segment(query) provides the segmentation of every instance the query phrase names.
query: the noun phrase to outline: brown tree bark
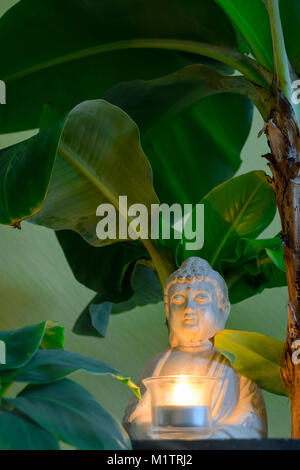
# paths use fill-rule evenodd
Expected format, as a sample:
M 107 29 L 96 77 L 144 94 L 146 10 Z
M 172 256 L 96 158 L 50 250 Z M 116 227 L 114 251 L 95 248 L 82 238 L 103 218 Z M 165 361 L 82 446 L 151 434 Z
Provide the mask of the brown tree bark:
M 300 134 L 298 125 L 292 107 L 282 95 L 278 97 L 276 109 L 272 111 L 270 116 L 263 130 L 267 137 L 271 153 L 264 155 L 272 172 L 273 176 L 269 181 L 274 190 L 282 226 L 282 238 L 287 277 L 289 301 L 288 306 L 288 324 L 284 355 L 284 367 L 282 375 L 283 383 L 289 390 L 292 409 L 292 438 L 300 438 L 300 364 L 296 364 L 292 359 L 294 350 L 293 344 L 296 339 L 300 340 Z

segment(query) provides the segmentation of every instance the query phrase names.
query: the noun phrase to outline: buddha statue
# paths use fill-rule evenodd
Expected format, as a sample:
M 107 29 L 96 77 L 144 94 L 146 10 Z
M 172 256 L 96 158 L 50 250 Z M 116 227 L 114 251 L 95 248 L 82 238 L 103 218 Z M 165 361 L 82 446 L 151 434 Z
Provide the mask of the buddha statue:
M 132 439 L 151 439 L 152 418 L 150 397 L 142 382 L 144 378 L 177 375 L 188 375 L 217 378 L 219 385 L 217 393 L 212 402 L 212 433 L 209 439 L 248 438 L 262 438 L 267 437 L 267 426 L 265 404 L 260 390 L 257 385 L 245 377 L 238 374 L 232 367 L 227 359 L 215 349 L 213 338 L 218 331 L 224 328 L 230 309 L 227 286 L 223 278 L 203 259 L 196 257 L 192 257 L 183 262 L 182 266 L 170 276 L 166 283 L 164 293 L 165 310 L 169 332 L 169 339 L 170 347 L 157 355 L 148 362 L 140 377 L 139 384 L 141 388 L 142 400 L 133 397 L 126 409 L 123 424 Z

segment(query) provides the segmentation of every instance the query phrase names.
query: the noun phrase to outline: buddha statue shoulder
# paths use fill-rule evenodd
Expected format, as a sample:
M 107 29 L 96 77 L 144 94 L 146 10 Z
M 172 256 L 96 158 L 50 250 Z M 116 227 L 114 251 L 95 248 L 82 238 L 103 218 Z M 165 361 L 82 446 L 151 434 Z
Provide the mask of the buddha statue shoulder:
M 191 257 L 184 262 L 181 267 L 170 276 L 166 283 L 164 293 L 165 310 L 169 332 L 169 348 L 159 353 L 149 361 L 140 376 L 139 385 L 141 387 L 142 399 L 132 398 L 126 409 L 123 424 L 132 439 L 150 439 L 152 424 L 151 402 L 149 392 L 144 386 L 143 380 L 150 377 L 187 376 L 198 376 L 218 379 L 218 386 L 212 401 L 212 433 L 209 439 L 244 438 L 267 438 L 267 425 L 265 404 L 259 387 L 244 376 L 239 375 L 232 367 L 227 359 L 215 349 L 213 338 L 218 331 L 224 329 L 230 310 L 227 286 L 223 278 L 203 259 L 196 257 Z

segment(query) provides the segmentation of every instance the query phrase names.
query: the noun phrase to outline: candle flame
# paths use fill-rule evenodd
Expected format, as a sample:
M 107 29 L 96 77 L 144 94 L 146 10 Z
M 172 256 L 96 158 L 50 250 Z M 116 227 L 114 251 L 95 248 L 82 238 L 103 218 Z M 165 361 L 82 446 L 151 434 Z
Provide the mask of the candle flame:
M 186 380 L 183 379 L 178 382 L 174 384 L 172 392 L 172 401 L 174 405 L 184 406 L 202 404 L 203 400 L 203 391 L 199 390 L 199 387 L 194 386 Z

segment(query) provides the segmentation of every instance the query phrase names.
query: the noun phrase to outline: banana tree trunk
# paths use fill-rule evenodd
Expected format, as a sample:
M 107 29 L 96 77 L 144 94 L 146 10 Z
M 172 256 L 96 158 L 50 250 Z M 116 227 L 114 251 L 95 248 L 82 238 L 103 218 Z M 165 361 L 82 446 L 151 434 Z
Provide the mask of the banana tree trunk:
M 287 335 L 284 354 L 284 370 L 281 376 L 285 385 L 289 390 L 292 409 L 292 438 L 300 438 L 300 365 L 293 361 L 293 354 L 295 346 L 294 341 L 300 338 L 300 137 L 299 128 L 292 108 L 284 97 L 280 95 L 277 110 L 272 112 L 263 130 L 266 134 L 271 153 L 263 156 L 269 161 L 269 166 L 273 175 L 269 182 L 273 187 L 281 219 L 282 229 L 282 238 L 287 277 L 289 301 L 288 306 L 288 320 Z

